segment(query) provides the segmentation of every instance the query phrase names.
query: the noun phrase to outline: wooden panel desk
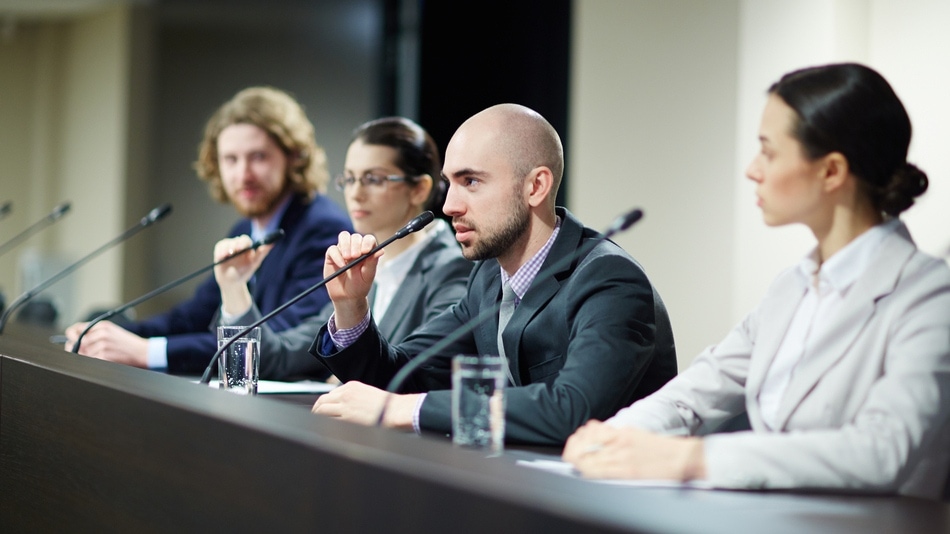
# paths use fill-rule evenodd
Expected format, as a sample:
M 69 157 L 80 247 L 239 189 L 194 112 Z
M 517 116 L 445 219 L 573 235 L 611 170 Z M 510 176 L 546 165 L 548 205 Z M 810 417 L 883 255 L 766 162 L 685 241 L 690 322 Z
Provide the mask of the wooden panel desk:
M 31 338 L 0 335 L 0 532 L 59 531 L 188 532 L 192 531 L 345 532 L 771 532 L 950 532 L 950 505 L 905 498 L 621 487 L 570 478 L 517 465 L 518 451 L 494 459 L 452 447 L 448 440 L 349 424 L 311 415 L 306 405 L 230 394 L 174 377 L 77 356 Z

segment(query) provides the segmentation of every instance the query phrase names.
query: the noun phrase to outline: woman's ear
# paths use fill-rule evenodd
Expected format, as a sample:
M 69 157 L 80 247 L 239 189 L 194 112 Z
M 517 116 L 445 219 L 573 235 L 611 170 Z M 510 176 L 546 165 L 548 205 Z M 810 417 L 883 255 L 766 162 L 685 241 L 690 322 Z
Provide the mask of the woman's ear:
M 850 173 L 850 168 L 846 157 L 839 152 L 832 152 L 823 157 L 823 177 L 826 191 L 830 192 L 840 189 L 846 182 Z
M 410 202 L 415 206 L 423 207 L 428 200 L 434 184 L 432 178 L 428 173 L 423 175 L 419 176 L 417 182 L 412 187 L 410 198 Z

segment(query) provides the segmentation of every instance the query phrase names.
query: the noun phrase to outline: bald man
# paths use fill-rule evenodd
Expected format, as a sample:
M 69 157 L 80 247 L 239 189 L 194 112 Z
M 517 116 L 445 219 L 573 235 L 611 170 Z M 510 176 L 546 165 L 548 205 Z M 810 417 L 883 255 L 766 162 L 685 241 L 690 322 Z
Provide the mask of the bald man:
M 617 245 L 606 240 L 550 274 L 550 266 L 573 256 L 587 242 L 598 238 L 598 232 L 584 227 L 568 210 L 554 205 L 564 166 L 562 144 L 554 128 L 539 114 L 521 105 L 503 104 L 487 108 L 462 124 L 448 143 L 442 175 L 449 185 L 443 211 L 450 217 L 465 258 L 477 261 L 469 281 L 467 295 L 395 347 L 382 338 L 369 312 L 367 297 L 376 269 L 378 254 L 327 285 L 335 313 L 317 336 L 311 350 L 344 384 L 316 401 L 312 412 L 366 424 L 375 424 L 387 395 L 383 389 L 403 365 L 453 332 L 466 332 L 408 379 L 402 390 L 412 393 L 392 396 L 386 407 L 385 426 L 449 434 L 451 427 L 450 361 L 456 354 L 498 354 L 498 319 L 488 320 L 466 333 L 470 321 L 486 309 L 497 309 L 504 282 L 514 290 L 516 307 L 502 337 L 509 368 L 506 420 L 506 442 L 559 445 L 580 425 L 590 418 L 604 419 L 630 403 L 653 392 L 676 375 L 676 361 L 669 321 L 662 302 L 639 264 Z M 343 232 L 337 245 L 327 249 L 325 276 L 376 246 L 374 237 Z

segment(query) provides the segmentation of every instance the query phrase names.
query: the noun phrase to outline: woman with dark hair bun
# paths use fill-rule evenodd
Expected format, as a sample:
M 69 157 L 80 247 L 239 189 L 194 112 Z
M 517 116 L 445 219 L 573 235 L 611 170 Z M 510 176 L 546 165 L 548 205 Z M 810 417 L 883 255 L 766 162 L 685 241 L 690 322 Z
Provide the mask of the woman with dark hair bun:
M 605 422 L 590 421 L 567 441 L 563 457 L 588 477 L 699 480 L 714 487 L 758 489 L 819 488 L 892 493 L 939 499 L 945 491 L 950 453 L 950 271 L 945 262 L 919 252 L 899 217 L 928 187 L 927 175 L 906 160 L 912 129 L 905 109 L 886 80 L 874 70 L 859 64 L 833 64 L 789 72 L 770 88 L 759 131 L 761 150 L 748 169 L 766 225 L 806 224 L 817 239 L 817 247 L 797 265 L 780 274 L 758 306 L 718 344 L 702 352 L 687 369 L 654 394 L 629 406 Z M 746 414 L 749 430 L 715 433 L 720 426 Z
M 864 197 L 876 211 L 895 217 L 912 205 L 915 198 L 927 191 L 928 177 L 915 166 L 906 161 L 912 130 L 909 118 L 902 104 L 886 80 L 873 70 L 859 64 L 838 64 L 795 71 L 784 76 L 769 89 L 769 94 L 776 96 L 795 112 L 796 118 L 792 126 L 794 137 L 800 142 L 807 159 L 815 161 L 833 152 L 839 152 L 848 162 Z
M 365 234 L 373 234 L 382 242 L 427 209 L 438 210 L 442 202 L 441 159 L 437 146 L 429 134 L 414 121 L 401 117 L 385 117 L 362 124 L 355 130 L 346 154 L 344 173 L 336 177 L 333 184 L 342 192 L 355 231 Z M 379 265 L 370 300 L 372 315 L 382 333 L 395 342 L 403 339 L 419 326 L 463 297 L 473 263 L 464 258 L 450 226 L 443 220 L 437 219 L 422 231 L 413 233 L 388 245 Z M 333 312 L 332 303 L 318 314 L 287 330 L 276 332 L 262 324 L 260 378 L 274 380 L 330 378 L 330 373 L 320 361 L 307 352 L 314 338 Z M 215 275 L 221 290 L 222 303 L 221 324 L 249 325 L 261 317 L 250 298 L 247 284 L 268 250 L 263 247 L 215 268 Z M 248 247 L 251 242 L 248 236 L 219 241 L 215 247 L 215 260 L 225 258 L 230 251 Z

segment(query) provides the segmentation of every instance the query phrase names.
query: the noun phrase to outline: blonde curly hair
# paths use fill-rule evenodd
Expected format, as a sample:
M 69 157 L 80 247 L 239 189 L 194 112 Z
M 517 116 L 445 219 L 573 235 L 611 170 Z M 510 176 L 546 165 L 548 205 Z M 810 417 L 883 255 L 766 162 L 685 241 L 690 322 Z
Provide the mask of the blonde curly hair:
M 194 167 L 200 179 L 207 182 L 211 196 L 216 200 L 223 203 L 230 202 L 223 186 L 218 163 L 217 142 L 219 134 L 227 127 L 236 124 L 251 124 L 264 130 L 277 144 L 287 157 L 288 165 L 286 178 L 290 188 L 296 193 L 312 199 L 317 192 L 324 192 L 329 178 L 325 152 L 315 141 L 314 129 L 300 104 L 286 92 L 270 87 L 251 87 L 241 91 L 217 110 L 206 125 L 203 139 L 199 146 L 199 155 Z

